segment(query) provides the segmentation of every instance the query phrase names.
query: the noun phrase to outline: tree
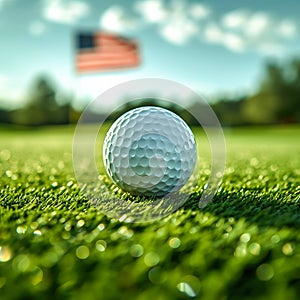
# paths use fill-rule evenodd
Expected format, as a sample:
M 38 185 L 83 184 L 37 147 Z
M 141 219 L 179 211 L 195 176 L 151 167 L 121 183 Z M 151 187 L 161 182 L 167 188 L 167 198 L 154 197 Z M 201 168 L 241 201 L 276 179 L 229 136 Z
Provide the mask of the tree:
M 246 124 L 257 124 L 262 125 L 271 124 L 275 124 L 279 122 L 278 114 L 280 110 L 281 105 L 280 100 L 277 95 L 271 92 L 261 92 L 246 100 L 243 104 L 241 111 L 242 118 Z
M 38 125 L 55 124 L 68 123 L 69 119 L 69 104 L 61 106 L 57 103 L 56 90 L 50 80 L 45 76 L 39 76 L 33 83 L 29 93 L 28 100 L 25 106 L 21 109 L 14 112 L 13 117 L 13 121 L 18 124 L 27 125 Z
M 255 124 L 286 123 L 300 122 L 300 60 L 295 60 L 281 66 L 277 63 L 272 62 L 267 64 L 264 78 L 257 93 L 246 101 L 245 102 L 242 111 L 247 122 Z

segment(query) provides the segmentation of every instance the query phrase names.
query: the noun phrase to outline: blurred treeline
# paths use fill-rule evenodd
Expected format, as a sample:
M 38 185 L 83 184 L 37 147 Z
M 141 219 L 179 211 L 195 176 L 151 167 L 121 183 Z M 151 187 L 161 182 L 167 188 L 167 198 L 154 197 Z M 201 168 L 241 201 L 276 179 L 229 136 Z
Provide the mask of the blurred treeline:
M 270 62 L 266 64 L 263 75 L 256 92 L 252 95 L 246 95 L 242 97 L 226 97 L 220 98 L 211 105 L 223 125 L 228 126 L 255 125 L 280 124 L 287 123 L 300 123 L 300 60 L 295 59 L 284 64 L 280 64 L 276 62 Z M 80 115 L 80 111 L 76 111 L 72 104 L 72 97 L 61 95 L 49 78 L 42 76 L 34 81 L 29 91 L 27 100 L 22 108 L 11 110 L 5 110 L 0 108 L 0 123 L 14 124 L 21 125 L 30 126 L 54 124 L 67 124 L 77 122 Z M 196 120 L 188 111 L 192 112 L 196 116 L 201 113 L 202 105 L 191 99 L 187 102 L 192 104 L 186 110 L 181 111 L 181 115 L 191 124 L 196 124 Z M 91 121 L 100 120 L 106 118 L 107 112 L 91 112 Z M 149 104 L 161 104 L 157 101 L 148 99 L 148 101 L 138 103 L 132 106 L 137 106 Z M 119 111 L 115 114 L 110 116 L 111 119 L 129 109 L 131 104 L 126 103 L 123 107 L 123 111 Z M 173 109 L 178 112 L 178 107 Z
M 0 122 L 2 123 L 19 125 L 30 126 L 34 126 L 56 124 L 67 124 L 70 122 L 71 100 L 64 96 L 60 96 L 50 79 L 46 76 L 39 76 L 33 83 L 28 94 L 27 98 L 23 107 L 11 110 L 9 109 L 0 109 Z
M 269 124 L 296 123 L 300 123 L 300 60 L 293 60 L 283 65 L 273 62 L 266 64 L 263 77 L 259 85 L 257 92 L 252 95 L 246 95 L 237 99 L 219 99 L 213 106 L 214 109 L 222 124 L 227 125 L 258 125 Z

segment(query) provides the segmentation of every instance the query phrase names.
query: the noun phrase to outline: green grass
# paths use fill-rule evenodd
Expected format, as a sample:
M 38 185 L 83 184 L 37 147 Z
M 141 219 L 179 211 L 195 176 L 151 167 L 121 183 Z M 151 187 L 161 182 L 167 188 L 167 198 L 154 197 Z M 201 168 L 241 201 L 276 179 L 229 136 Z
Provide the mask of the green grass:
M 211 204 L 199 210 L 198 203 L 208 168 L 204 158 L 199 182 L 195 182 L 188 201 L 182 208 L 165 218 L 151 223 L 124 223 L 106 216 L 91 205 L 80 191 L 74 177 L 71 152 L 73 128 L 58 127 L 35 130 L 0 130 L 0 299 L 178 299 L 255 299 L 300 299 L 300 127 L 290 127 L 239 129 L 226 130 L 227 150 L 227 166 L 221 187 Z

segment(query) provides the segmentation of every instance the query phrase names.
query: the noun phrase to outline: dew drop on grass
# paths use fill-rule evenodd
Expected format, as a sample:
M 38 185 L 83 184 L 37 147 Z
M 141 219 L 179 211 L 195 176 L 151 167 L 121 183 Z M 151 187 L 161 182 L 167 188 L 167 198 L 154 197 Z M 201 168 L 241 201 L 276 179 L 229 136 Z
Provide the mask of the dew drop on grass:
M 99 231 L 103 231 L 105 229 L 105 225 L 101 223 L 101 225 L 100 223 L 97 227 Z
M 157 265 L 159 263 L 160 259 L 158 254 L 154 252 L 150 252 L 146 254 L 144 258 L 144 263 L 145 261 L 146 266 L 151 267 Z
M 39 267 L 35 267 L 35 269 L 34 269 L 31 281 L 34 286 L 35 286 L 40 283 L 43 279 L 43 272 Z
M 26 255 L 18 255 L 13 261 L 13 268 L 19 271 L 20 272 L 24 272 L 29 268 L 30 264 L 30 260 L 28 256 Z
M 25 234 L 27 229 L 27 226 L 25 225 L 21 225 L 16 228 L 16 232 L 19 234 Z
M 131 256 L 137 258 L 143 255 L 144 251 L 143 247 L 139 244 L 135 244 L 131 246 L 129 252 Z
M 85 225 L 85 221 L 82 219 L 78 221 L 76 225 L 77 228 L 80 228 L 84 226 Z
M 274 275 L 274 271 L 272 266 L 269 264 L 262 264 L 257 268 L 256 272 L 258 279 L 262 281 L 268 281 L 272 279 Z
M 292 244 L 291 243 L 287 243 L 283 245 L 282 250 L 283 254 L 287 256 L 289 256 L 293 255 L 294 251 L 294 248 Z
M 134 233 L 130 228 L 129 230 L 126 226 L 122 226 L 118 229 L 118 233 L 122 236 L 129 239 L 130 238 L 134 235 Z
M 248 243 L 250 241 L 251 237 L 252 236 L 248 233 L 245 233 L 240 236 L 240 241 L 244 243 Z
M 69 223 L 66 223 L 64 226 L 65 231 L 70 231 L 72 227 L 73 226 Z
M 32 233 L 37 236 L 41 236 L 42 234 L 43 233 L 39 230 L 36 230 Z
M 229 227 L 226 227 L 225 231 L 228 233 L 232 231 L 233 227 L 232 229 L 232 226 L 227 226 Z
M 6 173 L 5 171 L 6 176 L 10 178 L 13 174 L 11 170 L 6 170 Z
M 68 240 L 71 236 L 71 234 L 67 231 L 64 232 L 63 231 L 61 235 L 64 240 Z
M 60 218 L 59 222 L 63 224 L 63 222 L 64 224 L 66 220 L 63 216 L 62 218 Z
M 247 249 L 245 244 L 242 244 L 240 245 L 235 249 L 234 256 L 239 257 L 243 257 L 247 255 Z
M 165 271 L 160 267 L 155 267 L 151 269 L 150 269 L 148 273 L 148 278 L 150 281 L 151 282 L 155 284 L 160 284 L 166 281 L 167 276 L 166 275 Z
M 0 246 L 0 262 L 6 262 L 10 260 L 12 256 L 12 253 L 9 247 L 7 246 Z
M 199 230 L 199 228 L 195 226 L 193 227 L 191 227 L 189 231 L 189 233 L 194 234 L 198 232 Z
M 177 289 L 183 293 L 190 297 L 196 297 L 199 292 L 201 287 L 201 283 L 199 279 L 196 276 L 192 275 L 187 275 L 182 278 L 181 282 L 177 285 Z
M 261 252 L 261 248 L 260 244 L 256 243 L 251 243 L 253 244 L 250 244 L 249 248 L 249 252 L 253 255 L 258 256 Z
M 67 184 L 67 187 L 71 187 L 73 185 L 73 181 L 69 181 Z
M 98 251 L 100 252 L 104 252 L 106 250 L 107 244 L 104 240 L 99 240 L 97 241 L 95 246 Z
M 57 182 L 53 182 L 51 186 L 55 188 L 56 186 L 57 188 L 58 184 Z
M 81 245 L 83 246 L 79 246 L 76 250 L 76 255 L 78 258 L 83 260 L 84 259 L 85 259 L 89 257 L 89 252 L 90 254 L 89 248 L 87 246 Z
M 38 226 L 38 222 L 33 222 L 30 224 L 30 228 L 33 230 L 35 230 Z
M 271 238 L 272 243 L 275 244 L 279 243 L 280 241 L 281 240 L 279 235 L 273 235 Z
M 177 284 L 177 289 L 181 292 L 185 294 L 190 297 L 195 297 L 196 295 L 196 294 L 192 288 L 188 283 L 184 282 L 179 282 L 181 283 Z
M 175 237 L 168 240 L 170 241 L 168 242 L 170 247 L 174 249 L 178 248 L 179 246 L 180 248 L 181 243 L 180 239 Z

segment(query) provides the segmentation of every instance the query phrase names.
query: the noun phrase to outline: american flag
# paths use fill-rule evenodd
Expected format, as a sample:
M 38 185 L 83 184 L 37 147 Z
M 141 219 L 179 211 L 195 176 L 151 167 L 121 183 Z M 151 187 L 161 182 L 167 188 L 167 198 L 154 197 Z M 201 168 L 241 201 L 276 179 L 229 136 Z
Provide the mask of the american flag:
M 92 32 L 90 33 L 77 33 L 76 38 L 77 44 L 75 62 L 76 69 L 78 73 L 104 71 L 116 69 L 129 68 L 137 67 L 140 63 L 140 59 L 138 46 L 135 41 L 117 35 L 101 32 Z

